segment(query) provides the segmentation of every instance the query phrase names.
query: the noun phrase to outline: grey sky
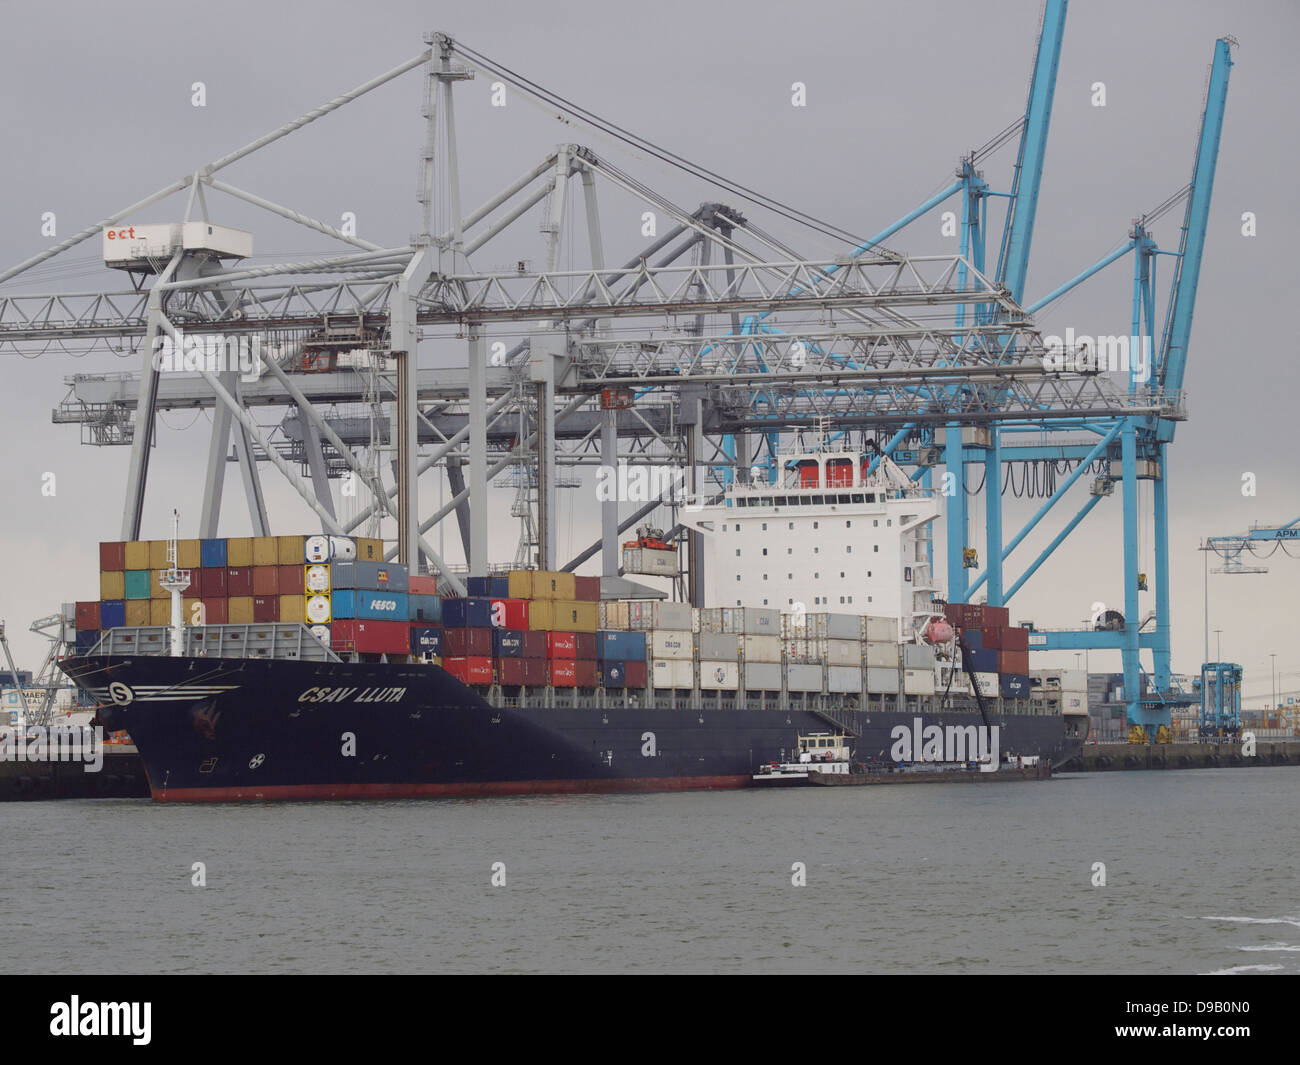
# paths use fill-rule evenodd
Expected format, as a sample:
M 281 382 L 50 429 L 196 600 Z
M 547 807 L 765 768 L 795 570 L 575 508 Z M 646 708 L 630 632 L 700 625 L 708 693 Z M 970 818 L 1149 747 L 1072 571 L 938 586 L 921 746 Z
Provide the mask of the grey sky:
M 176 3 L 5 5 L 0 84 L 6 135 L 0 259 L 6 267 L 46 247 L 39 216 L 56 211 L 61 238 L 421 50 L 424 29 L 443 29 L 504 64 L 683 155 L 859 234 L 875 232 L 947 183 L 961 153 L 987 140 L 1023 111 L 1039 17 L 1038 1 L 979 4 L 925 2 L 693 4 L 372 3 L 254 4 L 234 1 L 212 16 Z M 1122 241 L 1131 220 L 1188 181 L 1213 39 L 1226 32 L 1238 39 L 1187 375 L 1191 420 L 1180 427 L 1170 461 L 1176 670 L 1194 670 L 1202 652 L 1202 538 L 1300 514 L 1293 431 L 1294 339 L 1284 325 L 1288 250 L 1300 243 L 1295 207 L 1298 10 L 1293 3 L 1075 2 L 1067 21 L 1027 292 L 1032 301 Z M 67 374 L 134 369 L 135 361 L 51 353 L 30 362 L 7 356 L 0 410 L 6 447 L 0 537 L 0 607 L 24 664 L 43 650 L 25 625 L 66 599 L 96 597 L 94 541 L 117 538 L 127 450 L 78 447 L 76 428 L 49 423 Z M 227 180 L 330 221 L 354 210 L 362 237 L 399 244 L 418 228 L 414 197 L 421 132 L 418 71 L 228 170 Z M 505 110 L 488 106 L 488 77 L 457 89 L 465 204 L 478 203 L 562 140 L 586 143 L 682 204 L 728 198 L 514 99 Z M 1290 688 L 1300 687 L 1300 658 L 1290 634 L 1300 593 L 1300 563 L 1277 554 L 1266 577 L 1211 577 L 1212 628 L 1222 628 L 1224 656 L 1246 665 L 1248 692 L 1268 692 L 1268 654 L 1275 651 Z M 1054 626 L 1076 623 L 1096 600 L 1121 603 L 1118 498 L 1099 508 L 1013 601 L 1012 616 Z M 145 536 L 162 536 L 173 503 L 197 517 L 206 418 L 168 415 L 154 463 Z M 1132 262 L 1127 258 L 1038 317 L 1045 332 L 1128 333 Z M 258 253 L 310 251 L 329 244 L 240 204 L 212 199 L 214 219 L 254 230 Z M 94 239 L 22 288 L 27 291 L 81 290 L 117 280 L 94 268 Z M 640 207 L 611 195 L 601 201 L 611 261 L 637 248 Z M 269 469 L 265 475 L 273 521 L 281 532 L 313 529 L 307 511 Z M 890 242 L 913 253 L 955 251 L 933 213 Z M 561 515 L 562 554 L 594 537 L 586 495 Z M 524 222 L 521 237 L 475 259 L 480 268 L 538 253 L 536 221 Z M 516 531 L 506 516 L 510 492 L 494 495 L 494 556 L 512 556 Z M 1028 562 L 1072 511 L 1067 503 L 1012 559 Z M 236 480 L 230 480 L 223 535 L 247 532 Z M 985 173 L 995 189 L 1008 187 L 1014 144 L 991 159 Z M 823 239 L 772 224 L 811 255 L 833 250 Z M 1180 210 L 1156 228 L 1162 247 L 1176 248 Z M 180 197 L 151 209 L 140 222 L 180 218 Z M 808 107 L 790 107 L 791 82 L 807 83 Z M 1258 236 L 1240 236 L 1241 212 L 1257 213 Z M 1242 471 L 1258 475 L 1258 497 L 1241 497 Z M 190 106 L 192 82 L 206 82 L 207 107 Z M 44 471 L 58 474 L 57 497 L 39 494 Z M 1091 84 L 1106 83 L 1107 107 L 1091 106 Z M 1026 509 L 1009 505 L 1009 529 Z

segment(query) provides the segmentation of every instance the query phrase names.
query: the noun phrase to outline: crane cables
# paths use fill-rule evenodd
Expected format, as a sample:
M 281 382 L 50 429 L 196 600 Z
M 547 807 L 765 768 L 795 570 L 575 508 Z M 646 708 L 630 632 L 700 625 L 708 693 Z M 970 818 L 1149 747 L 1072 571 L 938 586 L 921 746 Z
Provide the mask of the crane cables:
M 697 164 L 578 105 L 455 40 L 453 47 L 461 55 L 549 105 L 638 150 L 673 166 L 699 179 L 705 180 L 741 198 L 837 241 L 845 241 L 858 246 L 868 245 L 868 241 L 861 237 Z

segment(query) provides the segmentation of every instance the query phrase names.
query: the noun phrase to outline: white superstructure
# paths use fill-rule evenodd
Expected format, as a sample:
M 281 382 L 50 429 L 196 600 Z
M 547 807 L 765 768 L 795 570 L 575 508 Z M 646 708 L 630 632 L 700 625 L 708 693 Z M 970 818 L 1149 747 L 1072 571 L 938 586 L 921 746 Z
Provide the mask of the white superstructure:
M 829 611 L 900 618 L 900 640 L 911 641 L 914 626 L 932 617 L 931 600 L 940 594 L 933 581 L 929 556 L 930 526 L 941 510 L 932 493 L 916 484 L 891 459 L 881 457 L 877 469 L 867 476 L 874 455 L 848 446 L 826 445 L 813 449 L 798 447 L 781 453 L 781 483 L 733 484 L 719 503 L 685 508 L 681 522 L 703 534 L 706 605 L 766 607 L 807 612 Z

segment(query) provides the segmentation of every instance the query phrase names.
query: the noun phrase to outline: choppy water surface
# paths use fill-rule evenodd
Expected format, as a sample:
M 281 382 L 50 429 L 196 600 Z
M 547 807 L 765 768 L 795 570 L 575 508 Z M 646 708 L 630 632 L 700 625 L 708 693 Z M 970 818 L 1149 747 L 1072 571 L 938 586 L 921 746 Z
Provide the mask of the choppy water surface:
M 0 804 L 0 904 L 5 940 L 0 972 L 126 972 L 721 971 L 1210 973 L 1300 973 L 1300 902 L 1295 811 L 1300 808 L 1300 768 L 1090 774 L 1034 782 L 620 796 L 345 803 L 162 806 L 141 799 Z M 191 885 L 195 861 L 206 864 L 206 887 Z M 791 884 L 796 861 L 806 866 L 806 887 Z M 1106 885 L 1093 887 L 1095 862 L 1105 863 Z M 496 862 L 504 863 L 505 886 L 490 885 Z

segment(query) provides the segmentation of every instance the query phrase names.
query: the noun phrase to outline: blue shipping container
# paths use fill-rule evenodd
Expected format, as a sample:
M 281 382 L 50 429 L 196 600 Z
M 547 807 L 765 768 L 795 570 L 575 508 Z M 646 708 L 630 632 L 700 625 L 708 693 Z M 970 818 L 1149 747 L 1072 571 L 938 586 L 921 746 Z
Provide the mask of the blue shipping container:
M 1001 674 L 1000 679 L 1001 696 L 1005 698 L 1026 699 L 1030 694 L 1030 679 L 1028 675 L 1016 674 Z
M 509 598 L 509 577 L 498 577 L 489 578 L 490 584 L 489 597 L 494 599 L 505 598 Z
M 492 595 L 491 584 L 491 578 L 487 577 L 467 577 L 466 582 L 467 593 L 469 597 L 479 597 L 490 598 Z
M 408 598 L 409 614 L 409 620 L 425 622 L 429 624 L 441 624 L 442 618 L 442 600 L 439 596 L 422 594 L 410 594 Z
M 202 568 L 221 568 L 227 566 L 227 542 L 223 539 L 203 539 L 200 544 L 200 564 Z
M 349 589 L 399 592 L 406 595 L 408 587 L 408 567 L 403 564 L 379 562 L 356 561 L 331 564 L 331 584 L 333 589 Z
M 102 635 L 101 631 L 97 630 L 92 630 L 84 631 L 78 630 L 76 634 L 75 643 L 75 647 L 77 654 L 85 654 L 92 650 L 99 641 Z
M 622 688 L 626 686 L 626 671 L 624 663 L 620 661 L 610 661 L 602 664 L 601 673 L 603 686 L 607 688 Z
M 441 655 L 442 629 L 434 627 L 417 627 L 413 626 L 411 630 L 411 654 Z
M 101 629 L 105 630 L 125 626 L 125 600 L 103 600 L 100 607 L 101 619 Z
M 491 628 L 491 601 L 486 598 L 448 598 L 443 600 L 442 611 L 443 628 Z
M 408 608 L 407 593 L 369 590 L 344 589 L 333 591 L 331 599 L 331 616 L 338 619 L 385 620 L 407 620 Z
M 633 660 L 638 661 L 646 661 L 646 638 L 644 632 L 602 631 L 598 635 L 598 659 L 603 662 L 607 660 L 621 662 Z
M 998 652 L 994 649 L 970 650 L 970 665 L 972 670 L 978 673 L 997 673 L 998 667 Z
M 522 631 L 505 629 L 492 629 L 493 652 L 496 657 L 502 657 L 519 658 L 523 657 L 524 635 Z
M 972 652 L 976 651 L 983 650 L 982 633 L 980 629 L 972 628 L 970 629 L 963 629 L 961 635 L 967 648 Z

